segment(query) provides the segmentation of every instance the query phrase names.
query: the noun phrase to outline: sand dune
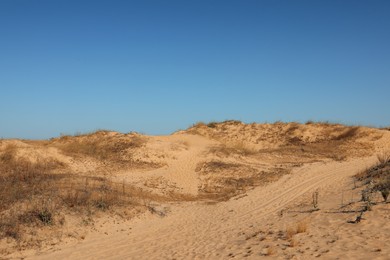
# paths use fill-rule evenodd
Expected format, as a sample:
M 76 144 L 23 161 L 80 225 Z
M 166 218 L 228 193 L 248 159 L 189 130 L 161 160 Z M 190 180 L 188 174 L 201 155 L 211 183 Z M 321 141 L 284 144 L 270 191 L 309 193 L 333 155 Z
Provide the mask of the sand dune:
M 0 147 L 3 151 L 12 144 L 18 157 L 34 160 L 45 158 L 55 159 L 65 166 L 56 172 L 69 171 L 76 175 L 105 177 L 114 182 L 140 189 L 148 195 L 145 203 L 137 204 L 141 210 L 131 218 L 124 218 L 106 211 L 96 213 L 93 223 L 86 225 L 64 213 L 66 225 L 57 229 L 61 234 L 56 241 L 52 239 L 38 247 L 25 246 L 21 249 L 3 250 L 5 258 L 26 257 L 30 259 L 216 259 L 241 258 L 257 259 L 263 257 L 287 259 L 307 259 L 318 257 L 329 259 L 389 259 L 389 225 L 390 211 L 389 204 L 382 203 L 379 195 L 374 198 L 375 206 L 364 214 L 364 220 L 356 224 L 348 223 L 359 215 L 361 191 L 365 185 L 356 183 L 352 177 L 377 162 L 377 154 L 390 149 L 390 132 L 378 129 L 327 124 L 243 124 L 234 120 L 222 123 L 200 124 L 169 136 L 148 136 L 103 132 L 77 137 L 64 137 L 46 141 L 1 140 Z M 1 245 L 11 247 L 15 242 L 8 238 L 2 240 Z M 318 209 L 313 207 L 313 197 L 318 194 Z

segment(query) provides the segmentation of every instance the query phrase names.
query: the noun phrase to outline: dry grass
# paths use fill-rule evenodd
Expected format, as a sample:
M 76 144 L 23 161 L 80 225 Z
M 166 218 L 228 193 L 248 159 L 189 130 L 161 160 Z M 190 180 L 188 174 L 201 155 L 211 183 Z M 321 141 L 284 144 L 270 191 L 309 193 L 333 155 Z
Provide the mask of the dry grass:
M 378 153 L 377 158 L 379 163 L 378 167 L 383 167 L 390 163 L 390 152 L 383 152 L 379 154 Z
M 99 138 L 93 136 L 84 138 L 84 137 L 80 137 L 66 138 L 63 143 L 61 139 L 57 145 L 60 150 L 69 155 L 82 155 L 91 157 L 100 160 L 106 160 L 121 161 L 126 159 L 124 155 L 127 150 L 141 147 L 145 142 L 143 138 L 135 136 L 125 140 L 121 141 L 115 141 L 110 138 L 104 137 Z
M 22 159 L 18 159 L 16 155 L 16 149 L 9 145 L 0 156 L 0 211 L 5 209 L 16 202 L 25 200 L 36 194 L 40 194 L 44 190 L 52 189 L 49 183 L 58 179 L 62 178 L 61 175 L 52 174 L 51 171 L 64 166 L 60 162 L 53 160 L 49 161 L 45 160 L 40 160 L 35 163 Z
M 229 143 L 223 144 L 219 146 L 213 147 L 210 150 L 210 152 L 219 155 L 228 156 L 234 154 L 240 155 L 243 156 L 249 156 L 257 154 L 258 152 L 256 149 L 252 148 L 245 143 L 243 142 L 235 142 L 233 143 Z
M 303 157 L 316 160 L 328 158 L 340 161 L 344 160 L 351 156 L 369 156 L 373 150 L 373 144 L 366 142 L 354 142 L 355 140 L 370 135 L 369 131 L 364 129 L 359 126 L 347 126 L 325 122 L 312 122 L 306 125 L 293 122 L 288 123 L 278 122 L 271 124 L 246 124 L 234 121 L 228 121 L 217 123 L 213 121 L 209 128 L 205 122 L 197 127 L 189 128 L 187 133 L 198 134 L 218 141 L 222 144 L 211 149 L 211 152 L 219 156 L 256 156 L 260 154 L 261 147 L 268 147 L 266 149 L 273 149 L 277 152 L 290 152 L 295 156 Z
M 351 139 L 357 136 L 359 128 L 360 127 L 350 127 L 348 128 L 333 138 L 333 140 L 344 140 Z
M 201 170 L 206 173 L 214 173 L 219 172 L 222 170 L 237 169 L 242 165 L 235 163 L 228 163 L 220 161 L 209 161 L 211 162 L 202 163 L 197 166 L 196 171 L 201 171 Z
M 100 211 L 108 211 L 115 213 L 117 209 L 126 208 L 143 207 L 147 201 L 163 199 L 131 186 L 112 182 L 105 178 L 87 177 L 66 173 L 67 169 L 60 163 L 54 160 L 48 161 L 39 160 L 33 163 L 17 156 L 17 151 L 15 147 L 9 146 L 0 153 L 0 238 L 9 237 L 21 241 L 27 227 L 39 228 L 50 225 L 62 225 L 66 214 L 76 214 L 81 218 L 86 215 L 91 216 Z
M 323 121 L 319 121 L 309 120 L 304 123 L 307 125 L 322 125 L 324 126 L 335 125 L 336 123 L 331 122 L 327 120 Z
M 376 191 L 380 192 L 385 202 L 387 203 L 390 192 L 390 171 L 387 171 L 386 176 L 385 176 L 377 181 L 375 185 L 373 186 L 373 190 Z
M 196 171 L 200 178 L 201 183 L 199 190 L 201 195 L 217 201 L 224 201 L 229 199 L 234 196 L 244 193 L 249 189 L 257 186 L 266 184 L 277 180 L 282 176 L 289 173 L 290 169 L 278 168 L 263 170 L 254 168 L 250 165 L 239 163 L 235 163 L 219 161 L 210 161 L 197 164 Z
M 180 200 L 193 200 L 197 199 L 174 193 L 164 196 L 153 194 L 142 189 L 123 183 L 117 183 L 103 177 L 91 177 L 74 174 L 62 163 L 55 160 L 37 160 L 32 162 L 21 156 L 17 147 L 10 145 L 0 150 L 0 240 L 4 238 L 12 239 L 19 245 L 28 243 L 27 247 L 35 246 L 38 241 L 49 241 L 51 236 L 47 232 L 55 236 L 64 223 L 70 218 L 82 220 L 86 218 L 90 219 L 103 214 L 115 215 L 127 218 L 146 210 L 151 202 L 162 202 Z M 82 152 L 91 156 L 101 157 L 99 150 L 86 150 L 77 145 L 81 142 L 70 147 L 75 148 L 72 152 Z M 107 144 L 105 153 L 115 153 L 122 150 L 122 146 L 118 147 L 113 144 Z M 125 146 L 129 147 L 138 146 L 132 138 L 132 143 Z M 107 158 L 111 160 L 113 155 L 109 154 Z M 41 236 L 31 235 L 39 232 Z
M 198 122 L 190 126 L 190 128 L 186 130 L 189 133 L 200 135 L 212 136 L 219 133 L 221 131 L 226 131 L 228 126 L 237 126 L 243 124 L 241 121 L 235 120 L 227 120 L 220 122 L 216 121 L 212 121 L 207 123 L 203 122 Z
M 52 170 L 63 165 L 55 161 L 40 161 L 33 163 L 22 159 L 18 159 L 16 155 L 16 149 L 10 146 L 5 149 L 0 156 L 0 214 L 1 218 L 0 223 L 0 238 L 5 237 L 11 237 L 17 239 L 22 235 L 19 232 L 21 229 L 20 225 L 34 222 L 39 219 L 42 224 L 47 224 L 52 223 L 53 216 L 51 212 L 48 212 L 48 208 L 36 207 L 33 208 L 29 205 L 39 206 L 47 204 L 43 202 L 48 200 L 56 191 L 56 187 L 52 184 L 58 181 L 63 176 L 50 173 Z M 24 204 L 29 206 L 27 209 L 20 206 Z
M 218 122 L 212 121 L 213 122 L 209 122 L 207 125 L 207 127 L 212 128 L 216 128 L 218 126 Z
M 230 120 L 226 120 L 220 123 L 225 124 L 238 125 L 243 124 L 243 122 L 239 120 L 229 119 Z
M 251 176 L 256 174 L 255 169 L 248 167 L 248 166 L 236 163 L 230 163 L 219 161 L 211 161 L 209 162 L 201 163 L 197 166 L 196 171 L 199 172 L 202 182 L 202 184 L 200 188 L 201 196 L 206 196 L 213 199 L 218 200 L 227 200 L 233 196 L 234 196 L 245 191 L 245 189 L 254 185 L 255 185 L 255 176 Z M 245 172 L 246 176 L 237 173 Z
M 269 246 L 267 249 L 266 254 L 264 255 L 268 256 L 272 256 L 276 254 L 276 250 L 274 246 Z
M 298 230 L 295 232 L 300 233 L 305 233 L 307 230 L 307 223 L 306 221 L 302 221 L 298 223 L 297 226 L 296 230 Z
M 378 162 L 371 167 L 355 175 L 355 178 L 360 181 L 367 182 L 365 183 L 372 181 L 377 182 L 377 181 L 385 179 L 390 176 L 390 152 L 383 152 L 377 155 Z
M 293 226 L 291 226 L 286 229 L 286 233 L 285 235 L 288 240 L 290 240 L 297 234 L 301 233 L 305 233 L 307 230 L 308 229 L 308 225 L 307 221 L 303 220 L 297 223 Z
M 355 175 L 355 178 L 359 181 L 363 182 L 366 187 L 365 191 L 369 197 L 371 193 L 379 192 L 382 196 L 385 202 L 387 202 L 390 191 L 390 152 L 385 152 L 377 155 L 378 161 L 375 165 Z
M 205 123 L 201 121 L 200 121 L 198 122 L 197 122 L 190 127 L 193 128 L 197 128 L 206 126 L 206 123 Z

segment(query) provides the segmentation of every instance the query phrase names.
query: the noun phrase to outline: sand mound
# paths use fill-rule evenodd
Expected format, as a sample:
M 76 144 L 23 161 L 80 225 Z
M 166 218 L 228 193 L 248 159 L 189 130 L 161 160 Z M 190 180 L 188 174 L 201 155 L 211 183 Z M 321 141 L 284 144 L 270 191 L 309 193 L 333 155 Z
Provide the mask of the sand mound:
M 34 219 L 33 226 L 21 223 L 20 236 L 7 236 L 0 222 L 0 254 L 10 257 L 31 256 L 42 259 L 63 258 L 79 259 L 92 258 L 133 259 L 188 258 L 217 259 L 269 256 L 276 256 L 282 258 L 326 256 L 330 258 L 341 256 L 344 247 L 352 251 L 349 256 L 358 258 L 366 249 L 368 257 L 383 257 L 389 253 L 385 246 L 387 239 L 380 227 L 387 217 L 388 204 L 381 204 L 365 215 L 368 220 L 361 225 L 350 225 L 347 221 L 354 219 L 360 206 L 354 201 L 347 215 L 341 206 L 359 198 L 359 193 L 364 187 L 357 188 L 351 177 L 375 163 L 377 154 L 390 149 L 390 131 L 370 128 L 321 123 L 298 124 L 294 123 L 254 124 L 244 124 L 238 121 L 229 121 L 220 123 L 197 124 L 186 130 L 167 136 L 146 136 L 133 133 L 126 134 L 104 131 L 78 136 L 64 136 L 46 141 L 0 140 L 0 160 L 8 182 L 12 183 L 12 167 L 20 160 L 28 161 L 26 170 L 35 169 L 31 179 L 43 169 L 50 178 L 49 184 L 61 189 L 68 180 L 74 180 L 73 191 L 67 190 L 66 197 L 61 193 L 55 193 L 60 212 L 53 213 L 54 225 L 38 225 L 41 215 L 32 215 L 35 211 L 27 211 Z M 37 248 L 36 240 L 29 236 L 30 242 L 23 240 L 24 232 L 36 232 L 40 233 L 35 239 L 46 236 L 46 243 L 40 242 L 41 249 Z M 318 210 L 313 205 L 313 194 L 320 194 Z M 58 162 L 50 167 L 42 167 L 42 162 Z M 13 213 L 13 205 L 1 214 L 5 215 Z M 26 205 L 27 199 L 17 200 L 18 205 Z M 381 239 L 380 243 L 375 242 L 375 231 Z M 22 187 L 26 195 L 30 194 L 23 183 Z M 17 250 L 22 240 L 23 251 Z M 82 198 L 84 208 L 78 208 Z M 72 207 L 80 209 L 76 215 Z M 41 195 L 33 194 L 34 201 Z M 63 224 L 58 225 L 59 215 Z M 39 191 L 46 186 L 38 185 Z M 136 214 L 137 218 L 127 219 Z M 359 234 L 363 239 L 355 239 Z M 362 232 L 368 228 L 371 232 Z M 68 204 L 61 205 L 65 200 Z

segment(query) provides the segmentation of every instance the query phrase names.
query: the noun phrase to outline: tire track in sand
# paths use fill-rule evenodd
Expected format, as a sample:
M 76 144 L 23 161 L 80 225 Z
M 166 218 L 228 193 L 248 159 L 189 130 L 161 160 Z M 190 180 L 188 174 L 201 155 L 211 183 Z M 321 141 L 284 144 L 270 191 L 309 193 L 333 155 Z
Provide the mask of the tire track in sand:
M 114 234 L 97 238 L 89 241 L 85 241 L 71 248 L 65 248 L 61 251 L 38 256 L 37 259 L 56 259 L 60 258 L 73 259 L 158 259 L 177 258 L 181 259 L 206 258 L 214 258 L 214 253 L 218 251 L 223 252 L 227 250 L 226 246 L 234 243 L 240 230 L 244 230 L 254 223 L 261 223 L 262 219 L 285 207 L 306 193 L 318 188 L 331 189 L 330 185 L 334 184 L 343 179 L 353 175 L 375 161 L 374 157 L 360 158 L 345 162 L 317 163 L 303 166 L 290 175 L 283 177 L 276 182 L 263 187 L 259 187 L 248 192 L 248 196 L 237 200 L 232 200 L 214 205 L 205 205 L 197 203 L 176 207 L 172 213 L 163 219 L 153 218 L 137 222 L 132 226 L 133 230 L 130 235 L 120 234 Z

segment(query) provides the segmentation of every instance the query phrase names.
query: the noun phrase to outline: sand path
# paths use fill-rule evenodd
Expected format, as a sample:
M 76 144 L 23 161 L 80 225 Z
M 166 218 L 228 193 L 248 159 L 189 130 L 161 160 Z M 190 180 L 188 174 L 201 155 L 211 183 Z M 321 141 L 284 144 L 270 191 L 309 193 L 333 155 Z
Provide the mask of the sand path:
M 216 143 L 202 136 L 183 134 L 181 135 L 160 136 L 152 137 L 154 141 L 150 141 L 152 147 L 147 147 L 147 149 L 154 150 L 158 149 L 166 155 L 165 160 L 166 166 L 148 171 L 141 171 L 139 172 L 132 170 L 117 175 L 113 179 L 119 182 L 126 182 L 131 183 L 144 182 L 152 178 L 163 178 L 171 185 L 177 188 L 179 192 L 194 195 L 198 195 L 199 186 L 200 182 L 197 174 L 195 171 L 196 167 L 204 158 L 203 154 L 208 151 L 209 147 Z
M 92 235 L 75 245 L 64 246 L 60 251 L 50 252 L 33 257 L 39 259 L 175 259 L 225 259 L 230 252 L 234 252 L 243 242 L 239 237 L 240 232 L 248 232 L 255 226 L 265 225 L 264 220 L 283 209 L 303 195 L 316 189 L 329 190 L 360 170 L 375 162 L 376 158 L 369 157 L 340 162 L 314 163 L 295 169 L 292 174 L 283 176 L 280 180 L 263 187 L 258 187 L 248 192 L 246 197 L 234 198 L 226 202 L 210 205 L 198 202 L 175 205 L 171 205 L 171 213 L 162 218 L 151 214 L 133 220 L 130 225 L 112 224 L 112 233 Z M 127 231 L 115 232 L 122 229 Z

